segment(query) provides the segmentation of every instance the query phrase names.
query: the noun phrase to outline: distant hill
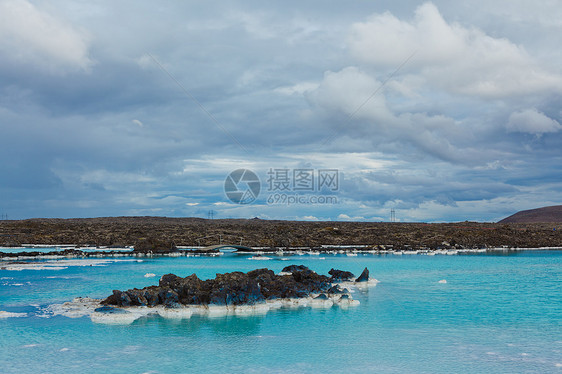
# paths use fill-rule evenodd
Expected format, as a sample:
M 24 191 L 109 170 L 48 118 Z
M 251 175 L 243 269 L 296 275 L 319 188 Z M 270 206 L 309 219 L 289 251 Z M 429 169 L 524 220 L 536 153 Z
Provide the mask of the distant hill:
M 557 206 L 552 206 L 535 209 L 521 211 L 514 214 L 498 222 L 499 223 L 562 223 L 562 204 Z

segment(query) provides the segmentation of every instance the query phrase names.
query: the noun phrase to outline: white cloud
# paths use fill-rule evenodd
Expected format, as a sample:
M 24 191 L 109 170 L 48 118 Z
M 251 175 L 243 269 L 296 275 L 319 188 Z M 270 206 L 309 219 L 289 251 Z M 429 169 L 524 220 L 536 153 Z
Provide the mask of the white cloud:
M 290 86 L 285 86 L 277 88 L 273 91 L 281 94 L 290 96 L 291 95 L 301 95 L 310 91 L 312 91 L 318 88 L 318 83 L 314 82 L 303 82 Z
M 311 215 L 302 217 L 302 220 L 307 221 L 319 221 L 319 219 L 317 217 L 313 216 L 309 216 Z
M 3 60 L 7 60 L 17 64 L 21 63 L 33 65 L 47 71 L 60 73 L 69 69 L 86 71 L 94 64 L 89 55 L 87 39 L 83 33 L 53 16 L 39 9 L 32 4 L 25 0 L 2 0 L 0 4 L 0 54 Z
M 352 54 L 360 61 L 376 67 L 396 68 L 403 63 L 415 52 L 414 56 L 404 69 L 422 75 L 429 84 L 451 92 L 482 97 L 501 97 L 547 91 L 562 92 L 562 76 L 545 71 L 523 48 L 507 39 L 489 36 L 480 29 L 447 22 L 433 3 L 425 3 L 416 9 L 414 18 L 409 21 L 399 19 L 391 13 L 375 14 L 366 21 L 354 24 L 349 43 Z
M 137 119 L 133 119 L 132 122 L 133 123 L 140 127 L 143 127 L 143 123 L 139 120 Z
M 370 75 L 356 67 L 348 67 L 337 72 L 327 71 L 321 83 L 316 90 L 309 92 L 307 97 L 316 104 L 324 107 L 329 110 L 335 109 L 344 111 L 348 116 L 359 117 L 382 120 L 388 119 L 391 115 L 387 107 L 386 100 L 380 89 L 382 84 Z M 343 122 L 342 125 L 350 125 Z
M 512 113 L 509 118 L 506 128 L 508 132 L 519 132 L 540 135 L 544 133 L 552 133 L 560 131 L 562 129 L 562 125 L 558 122 L 533 108 L 534 109 L 528 109 Z
M 338 221 L 364 221 L 365 219 L 365 217 L 360 216 L 356 216 L 350 217 L 349 215 L 345 214 L 339 214 L 337 218 Z
M 2 208 L 20 217 L 51 216 L 150 214 L 208 217 L 208 210 L 216 211 L 215 217 L 255 217 L 278 219 L 364 219 L 388 221 L 392 207 L 400 220 L 490 219 L 549 202 L 559 203 L 562 195 L 560 183 L 536 189 L 560 178 L 558 156 L 562 141 L 560 102 L 561 8 L 549 0 L 534 4 L 527 1 L 468 0 L 462 3 L 439 0 L 417 7 L 421 2 L 365 2 L 352 7 L 342 3 L 300 3 L 295 7 L 269 2 L 251 4 L 235 1 L 220 9 L 209 3 L 179 2 L 160 7 L 142 0 L 134 5 L 108 1 L 92 2 L 0 0 L 0 132 L 6 144 L 0 153 L 12 161 L 0 167 L 12 184 L 1 184 Z M 267 171 L 271 168 L 336 168 L 341 174 L 337 205 L 266 205 Z M 226 175 L 237 168 L 248 168 L 259 174 L 263 188 L 259 201 L 245 206 L 230 203 L 223 191 Z M 250 151 L 242 153 L 145 53 L 150 53 Z M 72 71 L 87 71 L 91 64 L 90 50 L 99 62 L 90 74 L 63 74 Z M 415 56 L 387 81 L 388 75 L 416 50 Z M 508 208 L 502 206 L 501 196 L 512 198 Z M 559 131 L 544 139 L 538 138 L 549 131 Z M 520 131 L 537 135 L 522 137 Z
M 408 112 L 395 114 L 389 106 L 385 93 L 389 88 L 368 74 L 355 67 L 348 67 L 338 72 L 326 72 L 323 80 L 317 90 L 310 92 L 307 96 L 311 102 L 321 107 L 323 111 L 332 112 L 343 112 L 347 117 L 333 123 L 333 131 L 331 135 L 327 135 L 327 140 L 336 140 L 342 135 L 363 140 L 367 139 L 377 146 L 395 143 L 403 145 L 395 148 L 400 153 L 404 153 L 404 145 L 415 148 L 423 153 L 444 160 L 454 162 L 474 162 L 481 158 L 483 153 L 469 149 L 462 149 L 455 143 L 461 143 L 470 138 L 469 130 L 453 119 L 444 115 Z

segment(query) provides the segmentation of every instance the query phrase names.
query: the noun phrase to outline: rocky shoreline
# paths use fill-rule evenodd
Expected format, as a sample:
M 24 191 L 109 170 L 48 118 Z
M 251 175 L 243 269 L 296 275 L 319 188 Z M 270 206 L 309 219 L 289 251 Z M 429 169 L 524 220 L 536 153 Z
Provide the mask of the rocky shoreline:
M 125 252 L 120 248 L 135 247 L 135 252 L 149 254 L 169 253 L 186 254 L 181 248 L 202 248 L 223 243 L 241 245 L 258 252 L 272 252 L 287 250 L 311 252 L 348 251 L 356 250 L 388 252 L 479 250 L 497 248 L 527 248 L 562 247 L 562 225 L 554 223 L 536 224 L 506 224 L 467 222 L 430 224 L 420 223 L 346 222 L 314 222 L 274 221 L 255 219 L 208 220 L 195 218 L 119 217 L 115 218 L 71 219 L 36 219 L 17 221 L 0 221 L 0 247 L 20 247 L 25 243 L 39 245 L 75 245 L 74 249 L 68 249 L 64 255 L 87 257 L 92 255 L 77 248 L 89 247 L 96 248 L 104 247 L 108 256 Z M 13 257 L 6 251 L 3 257 Z M 29 256 L 41 255 L 28 252 Z
M 246 316 L 265 314 L 269 311 L 281 308 L 330 308 L 334 306 L 345 308 L 359 305 L 359 301 L 353 299 L 350 290 L 356 289 L 363 290 L 376 285 L 378 281 L 370 277 L 367 267 L 357 279 L 353 273 L 335 269 L 331 269 L 328 276 L 318 274 L 303 265 L 290 265 L 277 274 L 266 268 L 254 270 L 247 273 L 237 272 L 219 274 L 213 279 L 201 280 L 194 274 L 183 278 L 173 274 L 167 274 L 161 277 L 158 284 L 140 289 L 131 289 L 124 291 L 114 290 L 113 294 L 104 299 L 77 298 L 72 301 L 49 306 L 45 312 L 54 315 L 60 315 L 72 318 L 88 316 L 96 323 L 115 324 L 129 324 L 142 317 L 157 316 L 176 319 L 188 319 L 195 315 L 207 317 L 220 317 L 229 315 Z
M 315 255 L 340 255 L 355 256 L 360 254 L 367 255 L 426 255 L 430 256 L 439 255 L 464 255 L 488 253 L 505 253 L 532 250 L 562 250 L 562 247 L 515 248 L 504 246 L 496 248 L 453 248 L 432 250 L 411 248 L 406 250 L 387 248 L 389 249 L 374 249 L 368 246 L 340 248 L 327 246 L 319 248 L 259 248 L 251 252 L 238 251 L 237 253 L 242 255 L 253 254 L 252 259 L 260 259 L 261 255 L 265 259 L 265 255 L 286 256 Z M 0 269 L 10 265 L 15 261 L 38 260 L 50 260 L 98 258 L 112 258 L 133 257 L 137 258 L 152 257 L 181 257 L 220 256 L 224 254 L 219 250 L 180 250 L 173 252 L 157 252 L 113 251 L 101 251 L 89 252 L 73 249 L 67 249 L 62 251 L 42 252 L 0 252 Z
M 112 294 L 100 303 L 105 306 L 126 307 L 136 306 L 143 307 L 165 306 L 171 308 L 175 308 L 187 306 L 196 306 L 221 305 L 225 306 L 252 305 L 280 299 L 300 299 L 313 296 L 314 300 L 325 301 L 331 299 L 348 301 L 352 300 L 349 290 L 340 287 L 338 283 L 352 281 L 359 283 L 369 281 L 369 272 L 366 267 L 358 279 L 350 272 L 333 269 L 329 271 L 330 277 L 318 274 L 303 265 L 291 265 L 283 269 L 281 273 L 277 274 L 266 268 L 254 270 L 247 273 L 237 272 L 217 274 L 215 279 L 201 280 L 194 274 L 184 278 L 169 273 L 161 277 L 158 286 L 151 286 L 140 289 L 132 289 L 125 291 L 114 290 Z

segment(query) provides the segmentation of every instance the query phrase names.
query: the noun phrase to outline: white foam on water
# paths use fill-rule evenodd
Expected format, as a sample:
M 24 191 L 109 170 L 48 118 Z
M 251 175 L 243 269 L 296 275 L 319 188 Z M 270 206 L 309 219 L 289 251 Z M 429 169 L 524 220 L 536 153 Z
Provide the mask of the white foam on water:
M 128 260 L 103 259 L 73 259 L 69 260 L 63 260 L 52 262 L 58 264 L 62 264 L 65 266 L 75 266 L 79 267 L 92 266 L 106 266 L 112 263 L 126 261 Z
M 33 270 L 62 270 L 67 269 L 67 267 L 57 266 L 46 266 L 39 264 L 34 264 L 30 263 L 29 265 L 23 264 L 11 264 L 7 266 L 3 267 L 0 267 L 0 270 L 14 271 Z
M 187 308 L 159 308 L 158 307 L 157 312 L 161 317 L 171 319 L 190 319 L 193 314 L 193 308 L 189 308 L 185 307 Z
M 101 306 L 101 299 L 94 299 L 85 297 L 83 298 L 75 298 L 70 302 L 66 302 L 62 304 L 53 304 L 48 306 L 45 310 L 47 314 L 43 316 L 48 318 L 48 314 L 51 314 L 54 316 L 59 315 L 64 316 L 70 318 L 79 318 L 91 315 L 95 309 Z
M 270 310 L 270 306 L 266 303 L 260 303 L 253 305 L 243 305 L 235 306 L 233 311 L 235 315 L 240 316 L 250 316 L 265 315 Z
M 156 277 L 156 274 L 152 273 L 147 273 L 143 276 L 146 278 Z
M 28 345 L 24 345 L 21 347 L 26 348 L 33 348 L 39 346 L 39 344 L 26 344 Z
M 61 260 L 56 260 L 41 262 L 37 262 L 33 261 L 20 263 L 18 262 L 7 263 L 1 266 L 0 269 L 12 271 L 33 270 L 63 270 L 69 267 L 103 266 L 106 266 L 114 262 L 131 261 L 129 260 L 101 259 L 59 259 Z M 60 256 L 56 258 L 61 258 Z
M 253 256 L 249 258 L 247 259 L 249 260 L 270 260 L 273 258 L 262 256 Z
M 27 313 L 16 313 L 4 311 L 0 311 L 0 319 L 9 318 L 18 318 L 27 317 Z
M 229 314 L 228 308 L 226 306 L 216 305 L 209 305 L 205 307 L 207 308 L 202 308 L 202 310 L 206 310 L 205 316 L 210 317 L 210 318 L 223 317 Z
M 71 349 L 64 347 L 66 348 L 62 348 L 58 351 L 62 352 L 65 352 L 70 350 Z
M 313 308 L 322 309 L 326 309 L 331 308 L 334 304 L 333 300 L 329 299 L 321 299 L 313 298 L 310 302 L 310 306 Z
M 270 310 L 272 310 L 279 309 L 283 307 L 283 302 L 279 300 L 275 299 L 277 300 L 267 300 L 266 303 L 268 306 Z
M 304 298 L 293 298 L 281 299 L 279 300 L 284 308 L 298 308 L 311 306 L 310 305 L 312 298 L 313 297 L 308 297 Z
M 360 305 L 360 303 L 358 300 L 348 299 L 347 301 L 340 300 L 337 304 L 340 308 L 344 309 L 348 309 L 350 307 L 354 307 Z
M 222 317 L 230 315 L 243 316 L 250 316 L 263 315 L 267 313 L 270 309 L 270 305 L 266 303 L 260 303 L 252 305 L 212 305 L 187 307 L 193 310 L 194 313 L 211 318 Z
M 48 279 L 72 279 L 72 277 L 64 276 L 48 276 L 44 278 Z
M 91 320 L 96 323 L 115 324 L 130 324 L 142 317 L 153 315 L 158 315 L 164 318 L 175 319 L 188 319 L 195 315 L 211 318 L 219 318 L 232 315 L 244 317 L 245 316 L 254 316 L 265 315 L 271 310 L 282 308 L 294 308 L 311 307 L 319 309 L 331 308 L 334 304 L 345 308 L 351 306 L 359 305 L 359 301 L 351 299 L 353 298 L 338 300 L 342 297 L 338 295 L 335 303 L 333 299 L 313 299 L 312 297 L 269 300 L 265 302 L 252 305 L 190 305 L 177 308 L 157 307 L 129 307 L 115 308 L 115 312 L 96 312 L 89 308 Z
M 556 362 L 555 367 L 562 367 L 562 363 L 557 363 Z
M 342 288 L 346 288 L 352 292 L 355 289 L 365 290 L 371 287 L 375 287 L 378 283 L 380 283 L 377 279 L 373 278 L 371 278 L 366 282 L 355 282 L 355 280 L 341 282 L 339 283 L 333 283 L 338 285 Z
M 148 311 L 147 310 L 145 314 L 140 308 L 135 308 L 134 311 L 128 310 L 132 308 L 122 309 L 120 308 L 118 313 L 93 312 L 90 316 L 90 318 L 94 323 L 109 324 L 111 325 L 116 324 L 131 324 L 138 319 L 148 315 L 154 311 Z
M 443 279 L 441 280 L 439 280 L 438 283 L 443 284 L 447 284 L 447 280 Z

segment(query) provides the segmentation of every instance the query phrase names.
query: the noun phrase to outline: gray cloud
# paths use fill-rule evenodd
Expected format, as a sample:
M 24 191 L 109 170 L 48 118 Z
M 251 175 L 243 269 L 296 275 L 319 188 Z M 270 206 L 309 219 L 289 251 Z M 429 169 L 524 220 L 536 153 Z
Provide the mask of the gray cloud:
M 25 0 L 5 0 L 0 3 L 0 53 L 3 57 L 3 64 L 22 64 L 32 69 L 37 69 L 46 73 L 61 75 L 68 71 L 81 70 L 88 71 L 95 62 L 89 57 L 89 44 L 87 34 L 44 11 L 39 9 Z
M 386 219 L 392 207 L 402 220 L 496 219 L 515 211 L 561 200 L 560 170 L 562 69 L 559 46 L 562 41 L 560 7 L 516 1 L 506 8 L 504 2 L 472 0 L 461 4 L 439 1 L 433 3 L 380 1 L 372 4 L 348 4 L 334 1 L 288 2 L 246 2 L 159 4 L 142 1 L 132 4 L 101 1 L 91 4 L 54 1 L 47 4 L 18 0 L 0 0 L 0 158 L 0 207 L 16 219 L 37 216 L 83 216 L 145 214 L 204 217 L 211 208 L 220 217 L 249 217 L 305 219 Z M 264 179 L 269 168 L 338 168 L 343 174 L 338 204 L 329 206 L 270 206 L 263 195 L 253 206 L 230 205 L 221 188 L 228 173 L 241 166 L 253 169 Z M 218 125 L 168 76 L 168 72 L 218 121 Z M 389 75 L 414 51 L 418 52 L 389 80 Z M 164 65 L 165 73 L 148 55 L 152 54 Z M 244 148 L 232 141 L 231 133 Z
M 562 127 L 557 121 L 550 118 L 543 113 L 539 112 L 535 109 L 526 109 L 526 110 L 514 112 L 510 116 L 506 128 L 508 132 L 519 132 L 535 134 L 539 135 L 545 133 L 552 133 L 560 131 Z

